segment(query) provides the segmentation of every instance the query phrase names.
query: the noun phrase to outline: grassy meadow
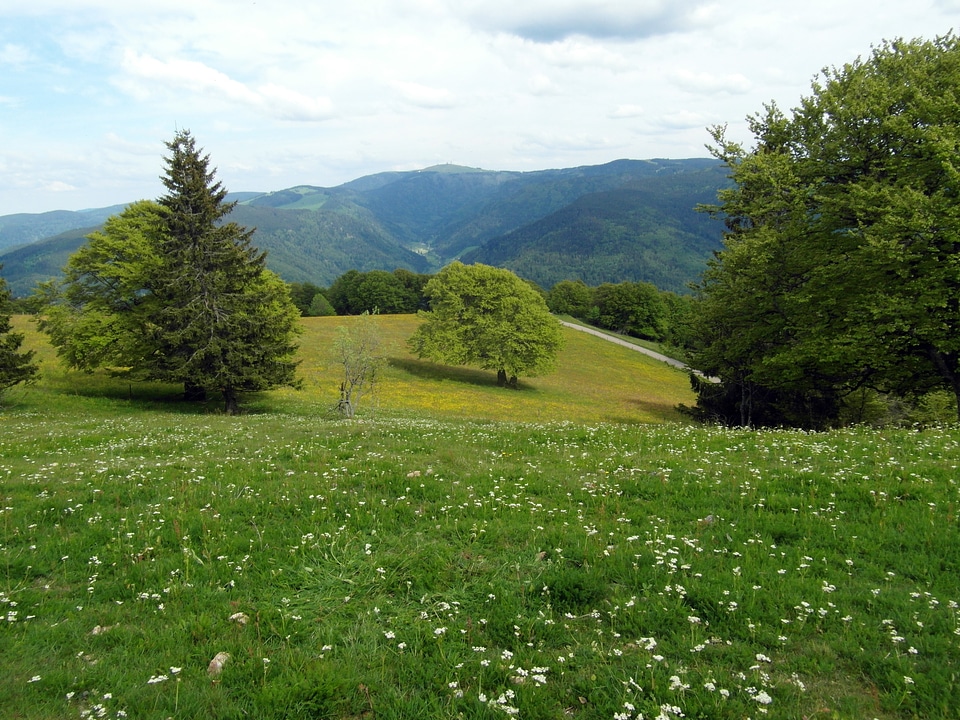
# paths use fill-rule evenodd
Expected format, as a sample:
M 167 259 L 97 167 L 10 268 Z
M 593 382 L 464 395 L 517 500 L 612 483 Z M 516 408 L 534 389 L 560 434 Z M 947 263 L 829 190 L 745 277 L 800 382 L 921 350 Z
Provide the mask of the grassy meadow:
M 684 375 L 640 355 L 572 330 L 556 375 L 526 380 L 519 392 L 496 388 L 490 373 L 436 366 L 410 358 L 402 346 L 416 319 L 383 317 L 390 358 L 379 394 L 354 423 L 333 417 L 338 369 L 328 350 L 339 318 L 306 319 L 302 341 L 304 389 L 249 396 L 240 418 L 174 402 L 175 387 L 144 386 L 63 371 L 29 324 L 21 323 L 45 365 L 39 384 L 7 393 L 0 416 L 0 718 L 43 718 L 569 718 L 618 720 L 692 718 L 955 718 L 960 704 L 960 619 L 959 428 L 759 432 L 698 427 L 680 421 L 672 406 L 692 401 Z

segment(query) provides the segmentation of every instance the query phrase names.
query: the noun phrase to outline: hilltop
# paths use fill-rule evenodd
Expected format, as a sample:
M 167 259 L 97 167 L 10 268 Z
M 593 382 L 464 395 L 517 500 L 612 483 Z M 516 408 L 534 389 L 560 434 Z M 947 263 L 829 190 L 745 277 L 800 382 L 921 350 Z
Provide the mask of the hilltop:
M 727 182 L 723 167 L 709 159 L 657 160 L 619 160 L 602 165 L 531 172 L 494 171 L 442 164 L 417 171 L 376 173 L 330 188 L 303 184 L 278 191 L 233 193 L 230 198 L 238 203 L 230 219 L 257 229 L 254 242 L 269 253 L 268 265 L 286 280 L 327 285 L 346 271 L 405 268 L 415 272 L 430 272 L 455 259 L 506 267 L 546 287 L 562 279 L 581 279 L 590 284 L 628 280 L 653 282 L 663 289 L 682 292 L 720 243 L 721 226 L 695 211 L 696 204 L 714 202 L 717 190 Z M 83 238 L 123 206 L 95 210 L 0 216 L 0 261 L 4 266 L 2 273 L 16 294 L 27 294 L 37 282 L 57 276 L 67 257 L 83 242 Z

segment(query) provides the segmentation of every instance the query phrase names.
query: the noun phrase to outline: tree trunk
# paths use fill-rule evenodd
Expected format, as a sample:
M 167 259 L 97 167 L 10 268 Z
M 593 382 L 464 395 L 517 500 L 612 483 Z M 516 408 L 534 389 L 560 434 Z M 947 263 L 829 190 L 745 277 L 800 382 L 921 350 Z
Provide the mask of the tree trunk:
M 238 415 L 240 411 L 237 394 L 233 388 L 224 388 L 222 392 L 224 400 L 224 412 L 229 415 Z
M 503 368 L 499 368 L 497 372 L 497 383 L 498 387 L 505 387 L 507 384 L 507 377 L 506 372 Z
M 516 375 L 512 375 L 508 381 L 507 386 L 512 389 L 517 390 L 518 388 L 518 379 Z
M 206 389 L 197 385 L 192 380 L 186 380 L 184 383 L 184 392 L 183 397 L 185 401 L 199 401 L 201 402 L 206 400 Z

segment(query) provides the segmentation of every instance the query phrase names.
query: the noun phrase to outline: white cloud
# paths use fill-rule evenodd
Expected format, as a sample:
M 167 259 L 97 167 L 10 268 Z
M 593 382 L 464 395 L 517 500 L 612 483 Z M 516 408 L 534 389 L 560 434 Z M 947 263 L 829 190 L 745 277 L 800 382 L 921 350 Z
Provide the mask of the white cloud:
M 552 80 L 544 74 L 537 74 L 528 80 L 527 87 L 532 95 L 539 96 L 561 95 L 561 88 Z
M 645 115 L 645 110 L 642 106 L 629 104 L 617 106 L 613 111 L 608 114 L 608 117 L 612 119 L 626 119 L 639 117 Z
M 686 91 L 699 94 L 724 92 L 738 94 L 748 93 L 754 85 L 743 75 L 736 73 L 725 75 L 719 75 L 706 71 L 697 72 L 684 69 L 680 69 L 672 72 L 670 78 L 677 86 Z
M 129 49 L 124 53 L 123 68 L 134 79 L 158 83 L 169 89 L 178 91 L 183 90 L 203 94 L 211 93 L 225 99 L 256 105 L 261 102 L 261 97 L 241 83 L 232 79 L 227 75 L 196 61 L 176 59 L 165 61 L 146 55 L 141 55 Z M 152 88 L 141 84 L 138 89 L 143 95 L 149 95 Z
M 57 193 L 77 191 L 76 187 L 68 183 L 61 181 L 54 181 L 46 183 L 41 190 Z
M 285 120 L 308 121 L 318 121 L 327 119 L 332 116 L 332 103 L 329 98 L 321 97 L 311 97 L 282 86 L 276 85 L 272 83 L 259 87 L 259 93 L 264 102 L 268 104 L 279 118 Z
M 148 55 L 142 55 L 128 49 L 124 54 L 123 67 L 130 77 L 121 84 L 135 96 L 143 98 L 152 94 L 153 88 L 148 83 L 156 83 L 172 91 L 187 91 L 207 99 L 214 97 L 230 102 L 242 104 L 265 112 L 279 119 L 313 121 L 328 119 L 332 114 L 332 102 L 326 97 L 311 97 L 286 87 L 269 83 L 253 89 L 226 74 L 197 61 L 175 59 L 163 61 Z
M 739 141 L 750 143 L 744 119 L 772 100 L 784 108 L 796 106 L 820 68 L 853 60 L 887 37 L 933 37 L 960 25 L 960 0 L 809 0 L 803 5 L 747 0 L 356 0 L 350 3 L 252 0 L 239 4 L 221 0 L 32 0 L 24 3 L 0 2 L 0 116 L 5 142 L 0 151 L 0 214 L 73 203 L 91 208 L 155 194 L 164 142 L 179 127 L 188 127 L 209 151 L 229 189 L 271 190 L 298 184 L 333 185 L 388 168 L 414 168 L 450 160 L 473 166 L 525 170 L 607 162 L 616 157 L 704 157 L 708 125 L 727 122 Z M 39 190 L 45 180 L 59 180 L 80 190 L 53 195 Z
M 692 111 L 683 110 L 676 112 L 663 114 L 656 121 L 658 125 L 662 127 L 681 130 L 695 128 L 704 128 L 712 122 L 708 117 L 701 113 Z
M 412 82 L 398 82 L 393 83 L 403 100 L 412 105 L 429 109 L 448 109 L 453 107 L 457 104 L 457 100 L 453 93 L 445 89 L 428 86 Z
M 600 149 L 614 149 L 618 144 L 607 137 L 588 133 L 570 134 L 547 132 L 541 132 L 526 136 L 517 146 L 524 150 L 574 152 L 590 151 Z
M 569 38 L 560 41 L 537 47 L 537 54 L 550 64 L 561 68 L 602 68 L 615 71 L 620 71 L 631 69 L 634 65 L 624 55 L 604 45 L 589 39 Z
M 25 46 L 17 44 L 7 43 L 0 50 L 0 64 L 15 66 L 21 66 L 33 60 L 35 55 Z

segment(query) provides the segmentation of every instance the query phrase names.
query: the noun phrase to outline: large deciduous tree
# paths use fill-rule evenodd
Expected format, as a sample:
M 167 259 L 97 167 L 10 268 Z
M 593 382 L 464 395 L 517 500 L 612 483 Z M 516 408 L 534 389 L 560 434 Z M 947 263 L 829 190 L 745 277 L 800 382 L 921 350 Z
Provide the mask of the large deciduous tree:
M 61 359 L 70 367 L 88 371 L 104 366 L 116 372 L 121 369 L 135 377 L 145 377 L 153 351 L 149 338 L 150 319 L 155 307 L 155 298 L 152 291 L 160 264 L 158 251 L 160 234 L 163 228 L 164 208 L 150 201 L 138 201 L 107 220 L 102 229 L 87 236 L 87 242 L 68 259 L 62 283 L 50 282 L 41 286 L 40 293 L 47 302 L 38 320 L 39 327 L 48 334 Z
M 226 193 L 189 131 L 180 131 L 167 146 L 170 152 L 162 180 L 168 192 L 155 203 L 137 203 L 109 221 L 67 264 L 64 284 L 51 296 L 54 301 L 41 324 L 68 365 L 85 369 L 104 366 L 120 367 L 141 378 L 183 383 L 187 399 L 203 399 L 210 390 L 222 392 L 227 413 L 238 412 L 238 393 L 296 384 L 294 355 L 299 313 L 284 283 L 265 267 L 265 255 L 251 244 L 252 231 L 224 219 L 234 205 L 225 201 Z
M 895 393 L 916 394 L 943 387 L 960 396 L 960 45 L 953 35 L 930 41 L 884 42 L 868 58 L 825 71 L 808 96 L 788 115 L 771 105 L 749 120 L 756 144 L 749 150 L 727 138 L 723 128 L 714 128 L 714 154 L 727 164 L 734 183 L 709 210 L 726 219 L 725 247 L 710 264 L 699 286 L 699 339 L 692 366 L 723 381 L 720 386 L 701 386 L 700 411 L 744 424 L 794 424 L 818 426 L 835 420 L 844 395 L 864 387 Z
M 479 264 L 469 266 L 455 262 L 442 270 L 427 283 L 425 291 L 431 310 L 420 312 L 425 321 L 409 340 L 410 347 L 419 357 L 454 365 L 474 365 L 497 371 L 498 385 L 516 387 L 518 375 L 535 376 L 545 374 L 554 368 L 557 354 L 562 345 L 561 325 L 550 313 L 542 296 L 510 271 Z

